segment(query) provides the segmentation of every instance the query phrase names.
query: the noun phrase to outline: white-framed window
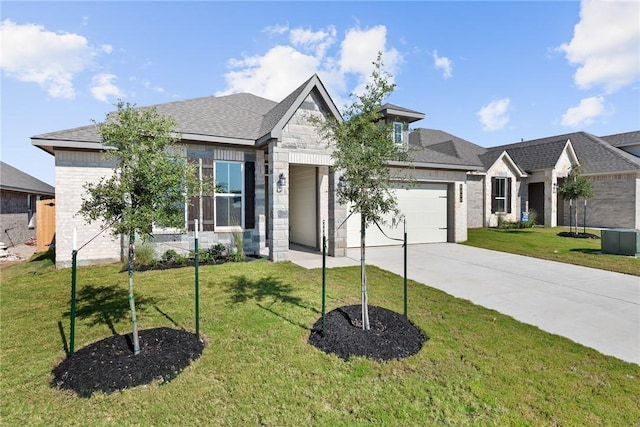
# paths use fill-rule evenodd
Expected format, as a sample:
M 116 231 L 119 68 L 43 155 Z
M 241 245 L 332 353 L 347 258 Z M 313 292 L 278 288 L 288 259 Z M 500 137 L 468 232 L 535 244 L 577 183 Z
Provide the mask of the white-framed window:
M 393 137 L 394 143 L 398 144 L 402 144 L 403 142 L 403 124 L 399 122 L 394 122 L 393 125 Z
M 511 178 L 505 177 L 494 177 L 491 179 L 492 187 L 491 193 L 492 195 L 492 213 L 511 213 L 511 208 L 510 203 L 511 199 L 510 195 L 511 189 Z
M 214 205 L 215 229 L 219 231 L 227 229 L 231 230 L 244 228 L 244 164 L 243 162 L 223 161 L 215 161 L 214 177 L 215 181 L 219 188 L 214 195 Z

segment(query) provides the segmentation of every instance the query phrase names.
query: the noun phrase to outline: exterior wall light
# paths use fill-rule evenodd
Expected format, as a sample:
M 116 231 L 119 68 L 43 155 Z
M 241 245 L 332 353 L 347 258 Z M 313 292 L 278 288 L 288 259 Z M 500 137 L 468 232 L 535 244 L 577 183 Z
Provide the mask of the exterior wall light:
M 345 180 L 344 176 L 340 176 L 338 182 L 338 190 L 340 191 L 344 188 L 345 184 Z
M 286 178 L 284 174 L 285 173 L 280 173 L 277 183 L 277 192 L 280 193 L 281 193 L 283 189 L 286 185 Z

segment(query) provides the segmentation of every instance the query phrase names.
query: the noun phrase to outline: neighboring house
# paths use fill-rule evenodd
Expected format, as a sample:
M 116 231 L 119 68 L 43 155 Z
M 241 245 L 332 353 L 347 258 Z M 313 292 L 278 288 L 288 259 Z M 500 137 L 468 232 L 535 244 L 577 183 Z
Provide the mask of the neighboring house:
M 0 240 L 8 246 L 15 246 L 26 242 L 35 237 L 36 219 L 36 201 L 43 199 L 52 199 L 56 193 L 54 187 L 39 180 L 3 162 L 0 162 L 0 229 L 1 233 Z
M 214 179 L 224 191 L 192 199 L 185 209 L 185 229 L 193 232 L 195 219 L 199 220 L 201 249 L 219 242 L 232 245 L 234 233 L 242 232 L 245 252 L 266 254 L 274 261 L 286 260 L 290 245 L 301 245 L 319 251 L 324 223 L 328 241 L 328 251 L 331 256 L 346 256 L 346 248 L 359 246 L 359 219 L 357 215 L 348 216 L 348 207 L 339 204 L 335 196 L 341 177 L 332 169 L 331 150 L 308 119 L 312 116 L 330 115 L 341 121 L 341 116 L 318 76 L 314 75 L 279 103 L 246 93 L 216 97 L 212 96 L 157 105 L 157 111 L 174 119 L 181 136 L 181 154 L 197 165 L 202 179 Z M 386 103 L 380 110 L 386 121 L 392 124 L 392 138 L 408 150 L 411 163 L 389 162 L 393 177 L 391 185 L 407 224 L 409 243 L 460 242 L 467 239 L 467 228 L 495 225 L 499 214 L 516 221 L 532 202 L 544 215 L 545 225 L 556 226 L 558 206 L 555 190 L 572 165 L 581 162 L 587 174 L 597 173 L 586 156 L 584 163 L 579 151 L 592 137 L 581 133 L 552 138 L 548 141 L 486 149 L 441 131 L 422 129 L 409 130 L 409 126 L 424 117 L 423 113 Z M 70 266 L 73 229 L 78 229 L 78 246 L 90 241 L 78 254 L 78 262 L 84 264 L 119 260 L 123 253 L 123 241 L 111 237 L 99 222 L 88 226 L 78 214 L 84 192 L 83 185 L 112 174 L 114 165 L 104 159 L 105 148 L 93 125 L 33 136 L 33 144 L 55 156 L 56 196 L 56 262 L 58 266 Z M 154 228 L 154 238 L 160 252 L 167 248 L 193 249 L 193 234 L 169 229 Z M 367 246 L 398 244 L 404 227 L 383 226 L 382 231 L 372 225 L 367 231 Z M 596 137 L 598 150 L 621 151 Z M 628 172 L 637 178 L 637 169 L 629 168 Z M 634 196 L 636 222 L 638 198 Z M 615 226 L 633 226 L 622 222 Z
M 480 171 L 470 171 L 467 176 L 466 189 L 468 197 L 468 228 L 497 226 L 498 215 L 509 221 L 519 221 L 523 212 L 532 210 L 536 212 L 538 224 L 552 227 L 569 224 L 569 203 L 558 197 L 557 188 L 562 185 L 572 166 L 580 165 L 584 176 L 590 179 L 595 197 L 588 201 L 587 226 L 611 228 L 640 228 L 640 158 L 632 154 L 640 147 L 640 131 L 609 136 L 600 138 L 584 132 L 578 132 L 494 147 L 484 148 L 439 130 L 419 129 L 411 133 L 411 138 L 427 149 L 422 152 L 422 156 L 434 158 L 442 152 L 455 156 L 466 164 L 476 164 L 482 166 Z M 578 209 L 582 212 L 584 202 L 580 200 Z M 582 226 L 583 217 L 580 213 L 579 221 Z

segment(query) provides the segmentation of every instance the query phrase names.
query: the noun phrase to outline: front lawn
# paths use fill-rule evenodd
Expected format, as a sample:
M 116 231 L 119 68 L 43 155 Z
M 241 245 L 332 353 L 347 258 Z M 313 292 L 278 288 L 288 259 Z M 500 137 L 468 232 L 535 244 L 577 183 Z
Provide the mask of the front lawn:
M 3 425 L 322 425 L 636 425 L 640 417 L 640 367 L 602 354 L 492 311 L 410 281 L 409 316 L 429 339 L 417 354 L 406 359 L 380 363 L 358 357 L 344 361 L 337 356 L 325 354 L 307 343 L 311 325 L 320 317 L 321 270 L 305 270 L 290 263 L 271 263 L 263 260 L 200 268 L 201 333 L 207 337 L 204 353 L 171 382 L 161 382 L 109 394 L 98 393 L 87 399 L 50 387 L 52 368 L 65 357 L 64 347 L 69 338 L 69 304 L 70 270 L 55 270 L 46 260 L 19 264 L 2 269 L 0 347 L 0 417 Z M 76 350 L 111 335 L 129 333 L 127 275 L 117 266 L 79 268 Z M 139 329 L 166 326 L 194 331 L 193 296 L 193 268 L 136 273 Z M 328 270 L 328 310 L 359 302 L 359 267 Z M 402 312 L 402 278 L 370 266 L 370 303 Z
M 559 232 L 568 231 L 568 227 L 544 228 L 506 230 L 489 228 L 476 228 L 468 230 L 468 240 L 463 244 L 477 247 L 567 263 L 617 272 L 640 276 L 640 259 L 633 257 L 600 253 L 601 247 L 601 240 L 557 236 Z M 599 230 L 586 229 L 588 233 L 600 236 L 601 234 Z M 582 233 L 582 227 L 578 230 Z

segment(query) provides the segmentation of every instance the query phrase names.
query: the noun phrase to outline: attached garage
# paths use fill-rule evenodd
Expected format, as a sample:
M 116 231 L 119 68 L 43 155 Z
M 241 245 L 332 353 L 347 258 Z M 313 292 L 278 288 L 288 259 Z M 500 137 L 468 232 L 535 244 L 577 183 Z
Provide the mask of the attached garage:
M 393 191 L 397 198 L 399 211 L 405 216 L 407 223 L 408 244 L 447 242 L 447 184 L 435 183 L 420 183 L 416 185 L 403 184 L 396 185 Z M 366 233 L 366 246 L 381 246 L 402 244 L 400 242 L 386 237 L 375 224 L 368 227 Z M 360 215 L 353 214 L 348 220 L 347 227 L 347 247 L 360 247 Z M 390 215 L 386 226 L 380 225 L 386 236 L 396 239 L 403 239 L 404 228 L 402 222 L 395 227 L 391 227 L 392 221 Z

